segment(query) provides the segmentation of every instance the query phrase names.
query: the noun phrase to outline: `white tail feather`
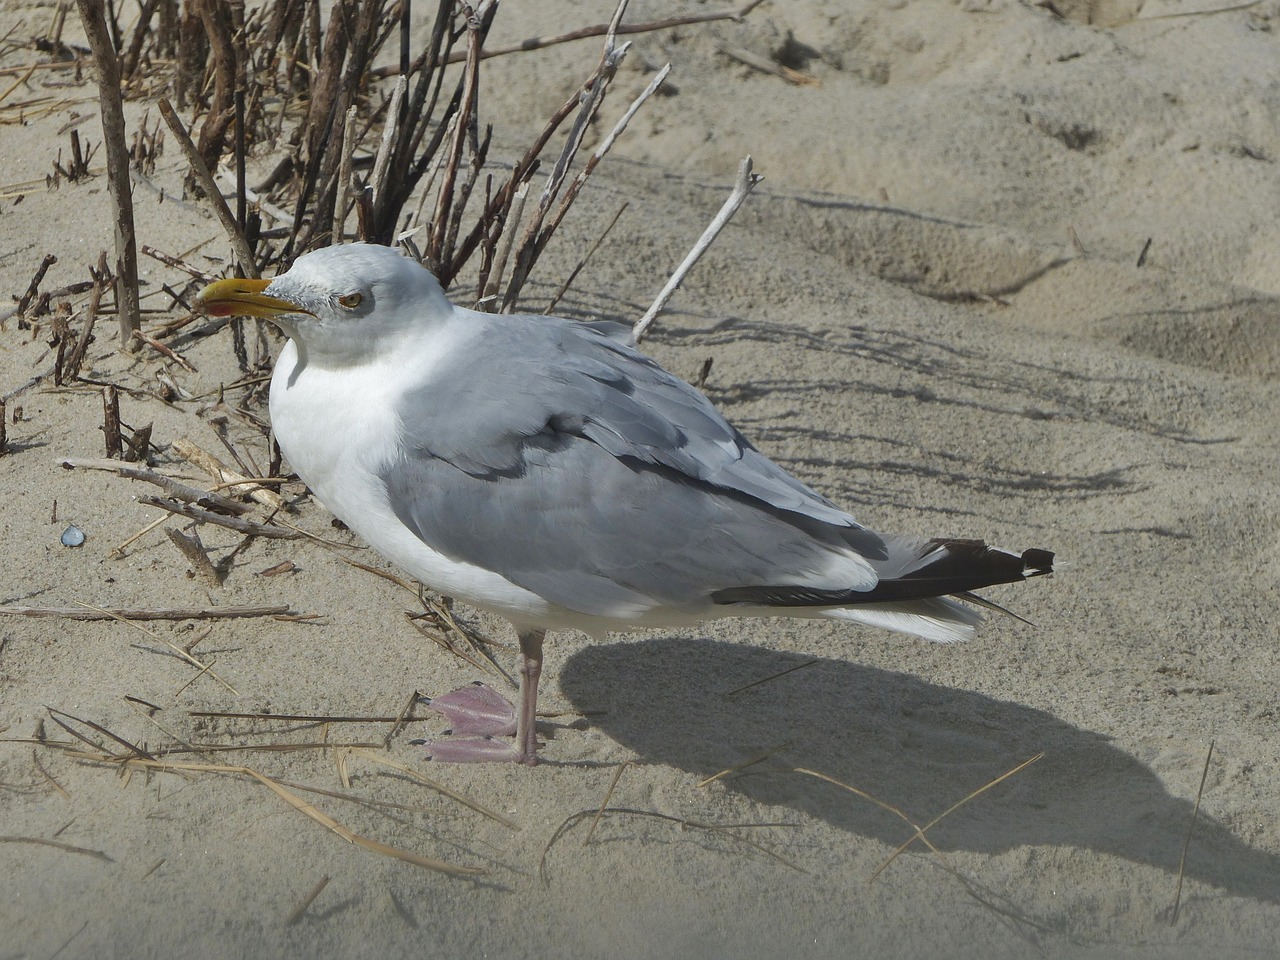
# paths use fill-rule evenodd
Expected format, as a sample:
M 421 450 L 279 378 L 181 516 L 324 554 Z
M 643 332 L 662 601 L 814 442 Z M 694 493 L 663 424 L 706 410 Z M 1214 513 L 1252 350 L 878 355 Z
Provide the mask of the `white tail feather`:
M 934 598 L 896 603 L 871 604 L 824 610 L 822 616 L 862 623 L 919 637 L 931 641 L 946 644 L 969 641 L 974 635 L 976 626 L 985 619 L 979 611 L 946 598 Z

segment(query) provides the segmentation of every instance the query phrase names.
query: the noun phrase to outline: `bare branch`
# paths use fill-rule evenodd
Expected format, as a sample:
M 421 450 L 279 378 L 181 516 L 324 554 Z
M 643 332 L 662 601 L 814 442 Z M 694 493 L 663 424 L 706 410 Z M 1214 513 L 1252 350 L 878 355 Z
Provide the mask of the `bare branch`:
M 671 276 L 647 312 L 633 327 L 632 342 L 638 344 L 672 295 L 679 287 L 688 273 L 710 246 L 750 193 L 764 177 L 753 173 L 751 156 L 747 156 L 740 164 L 737 181 L 730 196 L 681 264 Z

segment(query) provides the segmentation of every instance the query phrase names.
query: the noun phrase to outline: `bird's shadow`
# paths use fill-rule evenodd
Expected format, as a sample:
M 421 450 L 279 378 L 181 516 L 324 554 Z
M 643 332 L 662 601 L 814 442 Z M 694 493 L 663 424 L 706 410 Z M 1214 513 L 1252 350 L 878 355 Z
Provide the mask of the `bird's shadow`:
M 1044 711 L 968 691 L 935 685 L 910 675 L 839 660 L 822 659 L 697 637 L 589 645 L 566 661 L 559 674 L 563 693 L 578 709 L 606 711 L 592 720 L 605 734 L 644 758 L 708 777 L 775 745 L 788 744 L 774 759 L 724 780 L 729 788 L 759 802 L 787 806 L 856 834 L 896 847 L 912 834 L 902 819 L 835 786 L 784 769 L 806 767 L 857 787 L 900 809 L 921 825 L 1027 758 L 1043 751 L 1043 758 L 982 795 L 928 831 L 939 849 L 993 854 L 1024 846 L 1072 846 L 1151 865 L 1176 876 L 1195 798 L 1171 796 L 1153 770 L 1108 742 L 1107 736 L 1066 723 Z M 1239 895 L 1280 904 L 1280 858 L 1246 845 L 1201 808 L 1186 863 L 1186 875 Z M 773 680 L 732 693 L 745 685 L 775 676 Z

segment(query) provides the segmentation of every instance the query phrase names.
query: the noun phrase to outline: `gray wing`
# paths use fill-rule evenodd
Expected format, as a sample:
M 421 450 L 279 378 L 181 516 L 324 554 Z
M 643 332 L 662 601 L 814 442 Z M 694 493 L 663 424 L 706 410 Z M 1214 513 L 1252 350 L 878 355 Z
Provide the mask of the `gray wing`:
M 740 492 L 772 508 L 847 527 L 858 527 L 852 517 L 758 452 L 700 393 L 615 337 L 616 323 L 587 324 L 547 317 L 497 316 L 459 311 L 459 322 L 475 321 L 474 348 L 453 359 L 447 379 L 438 378 L 405 395 L 400 408 L 407 445 L 477 476 L 520 469 L 523 445 L 546 430 L 582 435 L 613 455 L 665 467 L 718 488 Z
M 524 444 L 522 470 L 479 477 L 432 456 L 409 457 L 385 476 L 390 502 L 400 520 L 440 553 L 490 570 L 560 606 L 595 616 L 625 616 L 659 604 L 693 613 L 710 608 L 718 591 L 770 583 L 823 583 L 831 589 L 874 586 L 875 578 L 848 561 L 849 544 L 839 535 L 850 530 L 765 509 L 742 494 L 718 491 L 668 468 L 620 460 L 584 437 L 547 431 Z M 846 577 L 833 580 L 828 570 L 834 565 L 849 569 Z
M 499 317 L 476 346 L 503 358 L 500 363 L 475 353 L 451 365 L 448 383 L 432 383 L 406 395 L 400 406 L 407 452 L 383 474 L 390 503 L 401 521 L 438 552 L 497 572 L 559 606 L 597 616 L 620 616 L 658 603 L 692 612 L 709 607 L 716 591 L 761 584 L 804 582 L 836 589 L 870 589 L 878 580 L 869 563 L 851 552 L 855 538 L 865 553 L 883 555 L 883 541 L 758 453 L 699 393 L 631 349 L 568 321 Z M 533 337 L 520 335 L 519 322 L 557 324 Z

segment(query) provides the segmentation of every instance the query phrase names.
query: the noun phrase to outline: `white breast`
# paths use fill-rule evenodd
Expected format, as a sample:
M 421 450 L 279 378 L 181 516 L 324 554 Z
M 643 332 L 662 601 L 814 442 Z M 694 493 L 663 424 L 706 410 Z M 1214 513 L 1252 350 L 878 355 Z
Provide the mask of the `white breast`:
M 381 553 L 432 589 L 499 613 L 519 623 L 542 625 L 559 619 L 544 600 L 493 572 L 447 558 L 427 545 L 403 525 L 390 507 L 380 473 L 400 455 L 401 427 L 396 411 L 401 396 L 443 362 L 447 351 L 417 357 L 412 365 L 375 360 L 355 368 L 325 369 L 310 363 L 300 368 L 295 342 L 288 341 L 276 364 L 270 390 L 270 411 L 276 438 L 288 462 L 328 509 Z

